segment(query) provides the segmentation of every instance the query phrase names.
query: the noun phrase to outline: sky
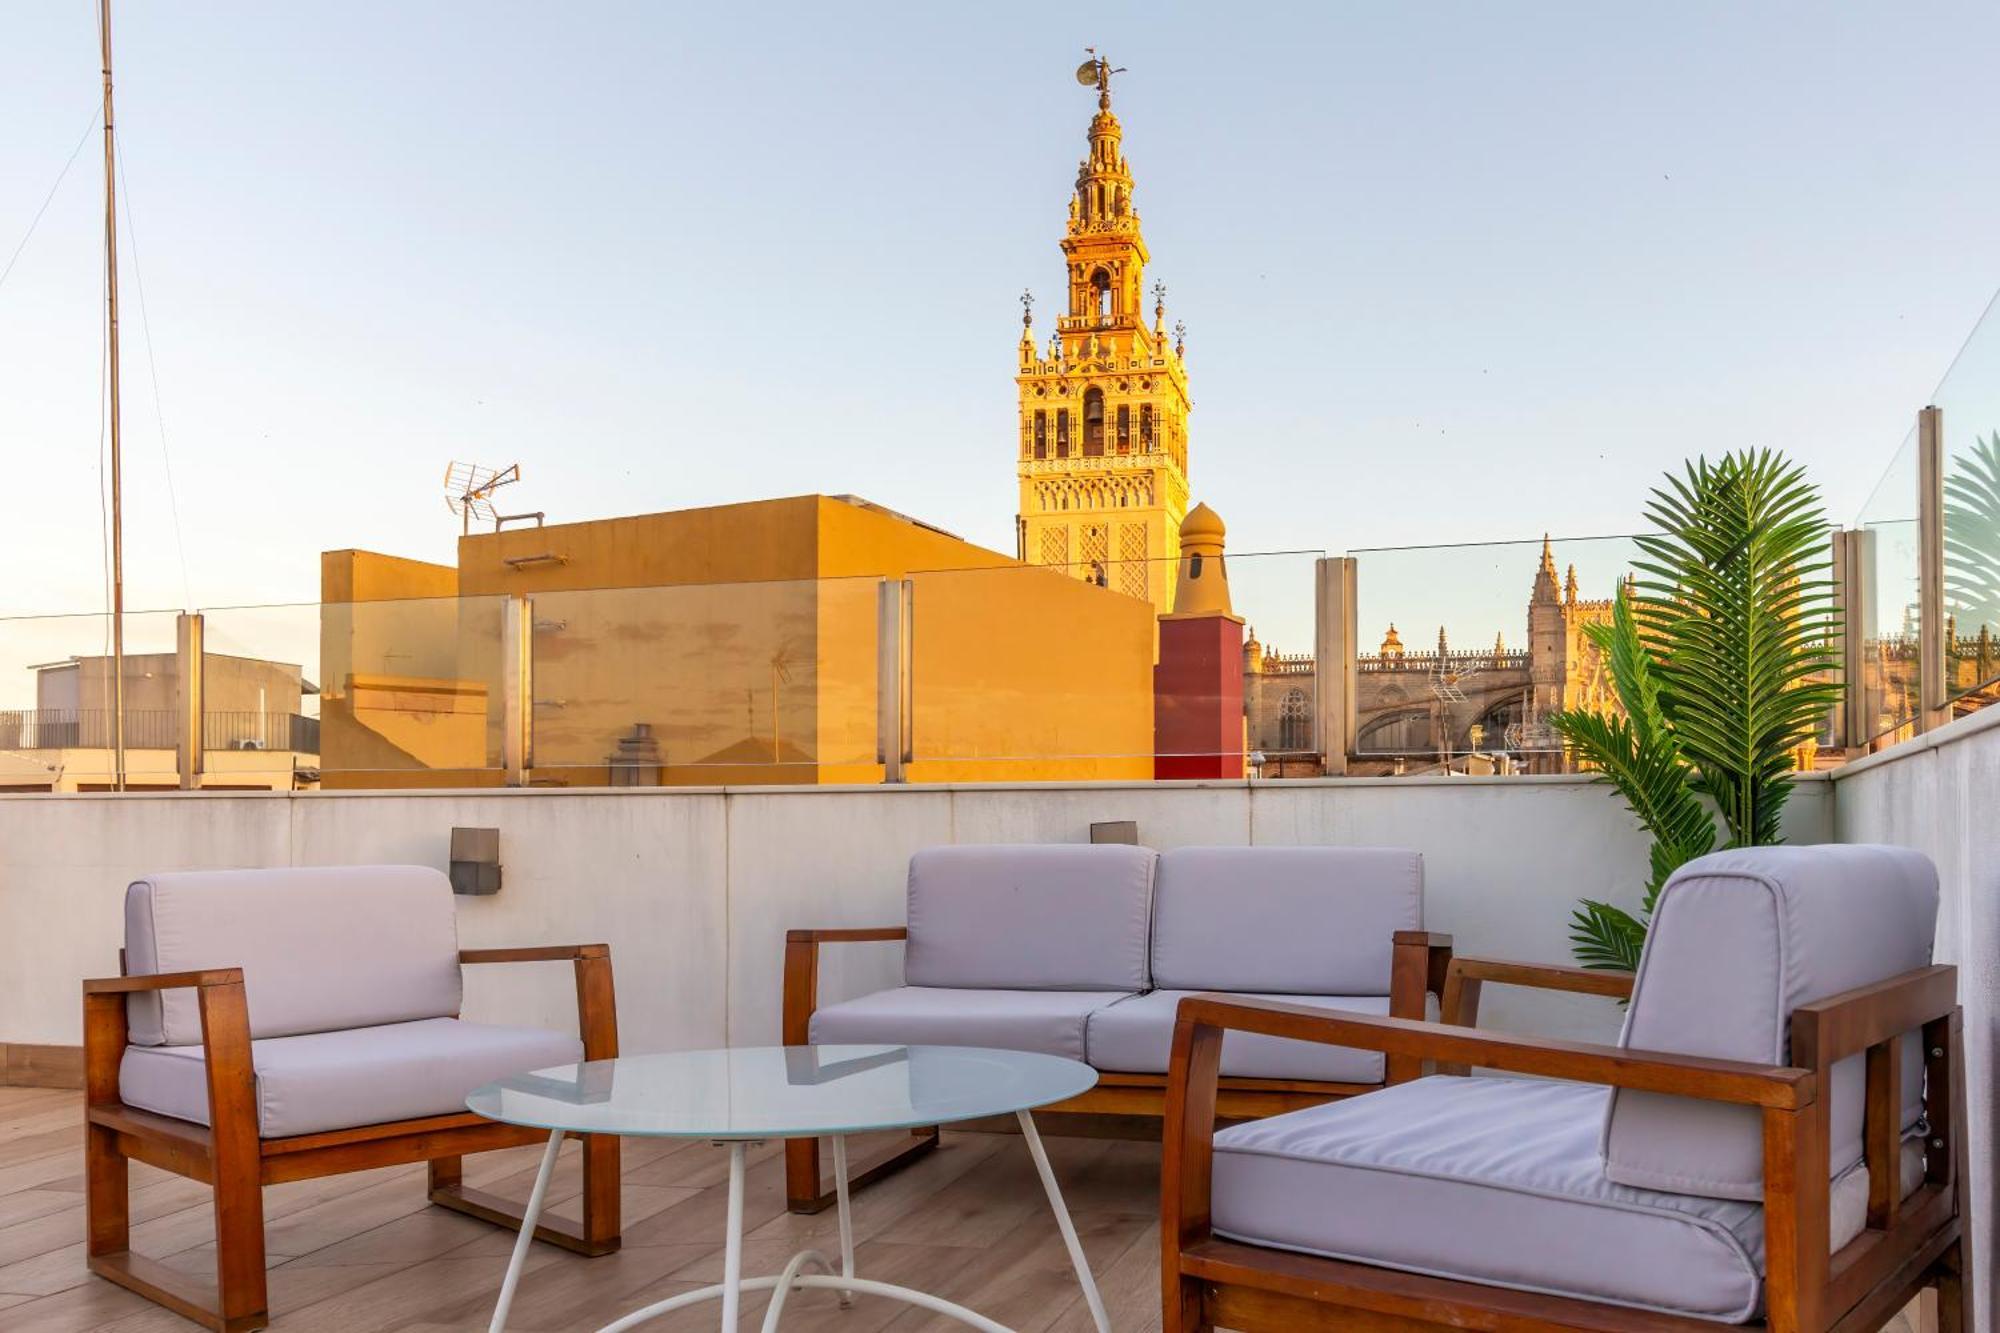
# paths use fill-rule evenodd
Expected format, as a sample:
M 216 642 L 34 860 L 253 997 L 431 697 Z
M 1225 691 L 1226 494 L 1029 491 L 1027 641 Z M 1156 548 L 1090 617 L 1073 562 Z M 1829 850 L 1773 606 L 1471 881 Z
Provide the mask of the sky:
M 2000 280 L 1992 52 L 2000 47 L 2000 7 L 1981 5 L 1318 4 L 1297 6 L 387 4 L 124 4 L 116 14 L 117 114 L 124 173 L 122 283 L 128 606 L 200 608 L 315 599 L 320 550 L 357 547 L 449 562 L 457 529 L 441 487 L 450 460 L 522 465 L 506 506 L 564 521 L 817 491 L 858 493 L 994 548 L 1013 549 L 1017 295 L 1032 288 L 1045 322 L 1062 297 L 1058 240 L 1093 98 L 1071 75 L 1091 44 L 1128 69 L 1114 88 L 1156 276 L 1189 334 L 1191 490 L 1228 520 L 1232 553 L 1523 541 L 1521 569 L 1476 596 L 1517 627 L 1540 538 L 1633 532 L 1657 475 L 1693 454 L 1774 445 L 1807 465 L 1840 522 L 1858 513 Z M 100 469 L 102 168 L 94 4 L 46 0 L 0 18 L 0 267 L 50 201 L 0 288 L 0 461 L 10 502 L 0 532 L 0 616 L 103 606 Z M 1422 602 L 1471 565 L 1418 556 L 1367 558 L 1407 583 L 1408 623 L 1453 619 L 1483 647 L 1486 620 Z M 1611 571 L 1585 569 L 1585 596 L 1607 595 Z M 1370 616 L 1407 594 L 1379 581 Z

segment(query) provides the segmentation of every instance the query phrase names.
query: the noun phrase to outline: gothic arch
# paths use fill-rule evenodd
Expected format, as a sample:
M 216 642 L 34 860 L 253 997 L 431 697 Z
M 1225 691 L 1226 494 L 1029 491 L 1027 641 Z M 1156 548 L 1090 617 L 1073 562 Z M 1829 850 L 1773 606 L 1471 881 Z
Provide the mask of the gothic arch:
M 1367 754 L 1401 754 L 1428 753 L 1435 750 L 1429 707 L 1404 710 L 1377 716 L 1361 727 L 1356 739 L 1355 752 Z
M 1303 689 L 1295 686 L 1286 693 L 1280 704 L 1279 725 L 1279 749 L 1290 752 L 1304 752 L 1314 749 L 1311 702 Z

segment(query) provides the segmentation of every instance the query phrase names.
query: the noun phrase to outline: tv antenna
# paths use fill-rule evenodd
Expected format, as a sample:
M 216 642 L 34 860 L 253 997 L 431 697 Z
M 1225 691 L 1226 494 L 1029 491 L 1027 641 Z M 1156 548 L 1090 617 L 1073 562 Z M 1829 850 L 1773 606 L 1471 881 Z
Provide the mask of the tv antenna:
M 507 521 L 517 518 L 542 518 L 542 514 L 499 515 L 492 501 L 492 495 L 501 487 L 522 479 L 518 463 L 497 469 L 462 461 L 453 461 L 448 466 L 444 481 L 447 504 L 451 511 L 461 517 L 463 533 L 469 534 L 474 520 L 493 523 L 496 531 Z

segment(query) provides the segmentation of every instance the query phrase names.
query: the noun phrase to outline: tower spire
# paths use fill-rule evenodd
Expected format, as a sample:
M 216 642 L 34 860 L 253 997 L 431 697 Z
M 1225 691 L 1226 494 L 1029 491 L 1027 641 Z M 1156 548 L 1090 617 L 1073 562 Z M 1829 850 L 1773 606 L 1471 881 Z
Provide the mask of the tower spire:
M 1087 129 L 1087 151 L 1075 167 L 1061 240 L 1066 287 L 1043 352 L 1026 322 L 1018 349 L 1019 439 L 1019 536 L 1023 558 L 1031 563 L 1063 568 L 1166 610 L 1173 605 L 1184 518 L 1188 515 L 1187 418 L 1190 406 L 1184 359 L 1170 347 L 1163 288 L 1155 288 L 1148 322 L 1146 268 L 1150 259 L 1133 199 L 1133 175 L 1122 149 L 1122 127 L 1111 106 L 1111 78 L 1123 72 L 1092 48 L 1074 76 L 1098 95 Z
M 1071 207 L 1070 234 L 1096 231 L 1138 231 L 1138 218 L 1131 201 L 1132 178 L 1122 151 L 1122 127 L 1111 109 L 1110 76 L 1123 70 L 1113 70 L 1108 61 L 1091 50 L 1092 58 L 1077 70 L 1079 82 L 1095 83 L 1099 91 L 1098 110 L 1088 129 L 1088 153 L 1079 165 L 1075 195 Z
M 1560 600 L 1561 592 L 1550 537 L 1545 533 L 1540 561 L 1535 579 L 1531 603 L 1552 603 Z

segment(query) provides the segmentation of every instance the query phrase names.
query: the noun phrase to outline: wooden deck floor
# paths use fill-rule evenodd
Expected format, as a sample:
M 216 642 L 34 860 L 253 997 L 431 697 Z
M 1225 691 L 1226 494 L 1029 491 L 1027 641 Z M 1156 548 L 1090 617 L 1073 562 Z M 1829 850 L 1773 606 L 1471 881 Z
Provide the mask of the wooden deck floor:
M 289 1331 L 484 1330 L 514 1234 L 427 1205 L 422 1167 L 401 1167 L 269 1187 L 265 1192 L 273 1327 Z M 856 1197 L 857 1260 L 861 1273 L 943 1294 L 1026 1333 L 1088 1333 L 1089 1321 L 1026 1149 L 1010 1135 L 946 1134 L 941 1150 Z M 80 1093 L 0 1087 L 0 1327 L 12 1333 L 99 1330 L 133 1333 L 192 1329 L 194 1325 L 85 1272 Z M 626 1140 L 624 1152 L 624 1250 L 588 1260 L 536 1245 L 508 1326 L 520 1330 L 593 1329 L 636 1307 L 720 1279 L 727 1153 L 705 1144 Z M 1156 1144 L 1054 1137 L 1045 1139 L 1118 1333 L 1159 1328 Z M 204 1271 L 213 1263 L 211 1215 L 205 1187 L 133 1163 L 133 1248 L 178 1267 Z M 833 1213 L 805 1219 L 784 1212 L 779 1156 L 774 1145 L 755 1151 L 746 1200 L 746 1273 L 770 1273 L 805 1243 L 837 1252 Z M 832 1292 L 804 1292 L 788 1300 L 784 1330 L 832 1333 L 960 1329 L 962 1325 L 868 1295 L 843 1311 Z M 467 1159 L 467 1182 L 524 1198 L 540 1153 L 530 1147 Z M 718 1309 L 710 1303 L 646 1326 L 658 1330 L 714 1330 Z M 570 1213 L 577 1189 L 574 1162 L 567 1161 L 550 1189 L 556 1212 Z M 766 1297 L 745 1300 L 743 1327 L 756 1329 Z

